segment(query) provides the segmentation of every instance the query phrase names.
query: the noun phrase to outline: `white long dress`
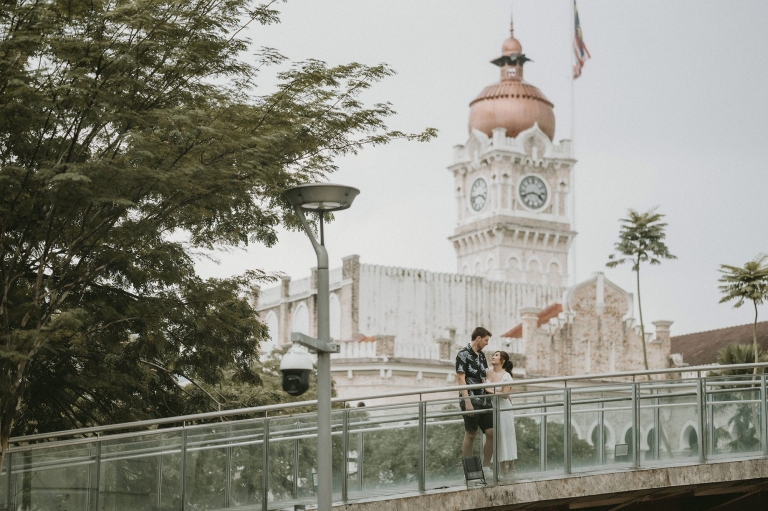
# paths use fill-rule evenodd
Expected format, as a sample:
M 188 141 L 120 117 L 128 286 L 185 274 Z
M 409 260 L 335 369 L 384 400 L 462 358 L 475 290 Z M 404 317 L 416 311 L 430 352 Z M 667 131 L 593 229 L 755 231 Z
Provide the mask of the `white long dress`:
M 517 452 L 516 435 L 514 421 L 514 414 L 511 403 L 508 397 L 500 397 L 499 404 L 500 411 L 499 416 L 499 430 L 496 434 L 499 436 L 498 444 L 499 460 L 500 462 L 516 460 L 518 457 Z M 505 371 L 499 383 L 511 383 L 513 380 L 510 374 Z M 502 387 L 497 387 L 497 391 L 501 392 Z

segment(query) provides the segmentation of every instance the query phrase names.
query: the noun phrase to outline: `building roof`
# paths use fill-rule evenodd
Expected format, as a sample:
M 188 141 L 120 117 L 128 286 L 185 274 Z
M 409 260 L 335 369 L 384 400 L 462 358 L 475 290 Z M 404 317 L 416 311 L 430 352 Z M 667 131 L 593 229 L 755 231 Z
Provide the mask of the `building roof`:
M 671 352 L 682 354 L 684 362 L 692 366 L 716 363 L 719 350 L 732 343 L 742 343 L 751 344 L 753 340 L 753 324 L 746 324 L 737 326 L 671 337 Z M 768 350 L 768 321 L 757 322 L 757 335 L 758 343 L 763 350 Z
M 550 319 L 555 318 L 563 311 L 562 304 L 558 303 L 554 303 L 538 313 L 537 328 L 550 321 Z M 522 322 L 503 335 L 500 337 L 509 338 L 522 338 L 523 332 Z

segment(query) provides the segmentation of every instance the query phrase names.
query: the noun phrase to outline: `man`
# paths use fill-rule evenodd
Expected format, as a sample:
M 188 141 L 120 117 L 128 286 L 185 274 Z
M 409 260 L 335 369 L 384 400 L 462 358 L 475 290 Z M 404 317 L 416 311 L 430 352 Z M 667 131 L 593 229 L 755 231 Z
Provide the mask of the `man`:
M 459 393 L 461 398 L 460 405 L 462 411 L 480 411 L 481 413 L 463 415 L 465 427 L 465 434 L 462 446 L 462 452 L 464 457 L 472 456 L 474 443 L 478 428 L 485 434 L 486 439 L 483 449 L 483 470 L 488 478 L 490 474 L 490 463 L 493 451 L 493 422 L 492 413 L 484 411 L 492 409 L 492 404 L 484 389 L 461 389 Z M 456 355 L 456 372 L 459 385 L 471 385 L 484 383 L 488 366 L 485 356 L 482 351 L 487 346 L 492 333 L 482 327 L 478 327 L 472 332 L 471 342 Z

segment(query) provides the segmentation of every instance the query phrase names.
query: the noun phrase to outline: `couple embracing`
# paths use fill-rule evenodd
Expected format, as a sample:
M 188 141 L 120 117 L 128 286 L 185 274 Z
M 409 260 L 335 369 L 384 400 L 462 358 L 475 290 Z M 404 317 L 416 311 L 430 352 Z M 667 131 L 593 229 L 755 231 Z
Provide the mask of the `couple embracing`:
M 459 390 L 461 410 L 467 412 L 474 411 L 478 413 L 464 414 L 465 435 L 462 446 L 463 457 L 471 457 L 478 428 L 482 430 L 486 439 L 483 448 L 483 469 L 487 478 L 491 476 L 490 467 L 493 450 L 493 435 L 498 434 L 498 457 L 502 477 L 510 477 L 515 474 L 514 461 L 517 457 L 517 449 L 513 414 L 508 396 L 499 396 L 500 420 L 495 433 L 493 426 L 493 404 L 489 395 L 494 393 L 505 394 L 512 390 L 508 384 L 512 382 L 512 363 L 508 354 L 503 351 L 495 351 L 489 365 L 482 350 L 487 346 L 492 334 L 484 327 L 477 327 L 472 333 L 470 343 L 458 352 L 456 359 L 457 382 L 461 385 L 472 385 L 484 383 L 500 383 L 496 387 L 481 389 L 463 389 Z

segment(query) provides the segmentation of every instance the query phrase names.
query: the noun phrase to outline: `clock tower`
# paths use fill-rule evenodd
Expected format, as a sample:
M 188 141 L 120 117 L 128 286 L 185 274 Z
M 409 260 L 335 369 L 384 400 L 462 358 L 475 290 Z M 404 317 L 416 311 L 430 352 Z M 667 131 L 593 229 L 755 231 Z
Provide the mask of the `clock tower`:
M 537 285 L 567 286 L 569 269 L 568 252 L 576 234 L 572 229 L 572 171 L 574 162 L 570 140 L 553 143 L 555 128 L 554 106 L 539 89 L 524 81 L 523 68 L 528 60 L 511 27 L 510 38 L 503 43 L 501 56 L 491 62 L 500 68 L 500 81 L 487 87 L 470 103 L 469 140 L 462 146 L 455 146 L 454 163 L 448 168 L 454 175 L 457 206 L 457 224 L 451 240 L 457 253 L 459 273 L 486 277 L 490 279 Z

